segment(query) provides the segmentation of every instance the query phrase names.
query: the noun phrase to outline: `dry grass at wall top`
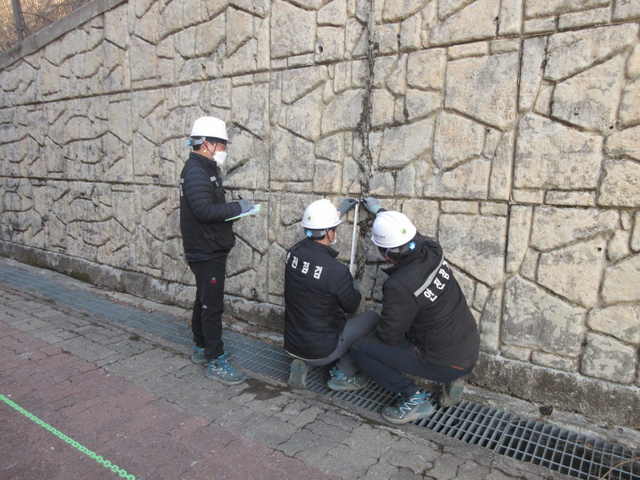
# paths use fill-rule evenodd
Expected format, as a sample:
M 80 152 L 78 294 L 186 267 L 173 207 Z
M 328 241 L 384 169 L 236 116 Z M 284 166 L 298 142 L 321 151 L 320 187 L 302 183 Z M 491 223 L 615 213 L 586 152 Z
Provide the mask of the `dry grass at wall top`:
M 24 38 L 55 22 L 73 11 L 89 0 L 20 0 L 25 26 L 23 33 Z M 6 50 L 14 46 L 18 43 L 18 37 L 15 24 L 13 11 L 12 0 L 0 0 L 0 51 Z

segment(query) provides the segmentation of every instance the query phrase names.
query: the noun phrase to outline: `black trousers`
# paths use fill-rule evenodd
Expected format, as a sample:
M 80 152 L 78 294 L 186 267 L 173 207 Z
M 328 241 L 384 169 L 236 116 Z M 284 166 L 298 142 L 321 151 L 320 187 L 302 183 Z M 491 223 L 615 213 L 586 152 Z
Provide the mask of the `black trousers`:
M 474 367 L 463 368 L 435 365 L 425 360 L 420 350 L 405 338 L 400 341 L 398 345 L 389 345 L 384 343 L 374 333 L 354 343 L 350 354 L 363 371 L 367 373 L 377 384 L 393 392 L 400 393 L 406 397 L 413 395 L 418 389 L 413 380 L 403 374 L 402 372 L 440 383 L 446 383 L 451 382 L 469 373 Z
M 192 329 L 194 342 L 197 346 L 205 349 L 204 354 L 207 362 L 224 354 L 224 347 L 222 339 L 222 316 L 224 308 L 224 286 L 227 255 L 206 261 L 194 262 L 188 264 L 195 276 L 197 290 L 192 315 Z

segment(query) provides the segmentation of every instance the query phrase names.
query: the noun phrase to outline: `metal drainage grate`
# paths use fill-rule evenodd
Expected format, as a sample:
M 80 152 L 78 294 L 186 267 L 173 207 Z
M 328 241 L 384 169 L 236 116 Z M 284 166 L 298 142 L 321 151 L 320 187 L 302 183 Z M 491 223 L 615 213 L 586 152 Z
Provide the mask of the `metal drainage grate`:
M 537 464 L 565 474 L 589 480 L 602 478 L 634 480 L 640 478 L 640 451 L 632 452 L 629 448 L 577 434 L 560 428 L 555 428 L 540 422 L 521 420 L 515 424 L 510 425 L 500 446 L 496 451 L 501 454 L 509 456 L 521 461 Z
M 438 410 L 430 417 L 413 423 L 417 425 L 470 444 L 481 446 L 517 460 L 543 466 L 558 472 L 586 480 L 610 479 L 615 480 L 640 480 L 640 450 L 633 451 L 624 446 L 600 440 L 469 401 L 463 401 L 460 405 Z M 47 276 L 0 264 L 0 280 L 26 290 L 39 293 L 60 303 L 115 322 L 149 332 L 168 340 L 184 345 L 192 345 L 190 332 L 179 318 L 162 312 L 150 312 L 120 304 L 102 296 L 70 287 Z M 288 377 L 291 358 L 280 348 L 234 332 L 224 331 L 223 338 L 227 349 L 235 362 L 246 369 L 285 381 Z M 311 368 L 307 377 L 308 390 L 328 397 L 339 398 L 365 410 L 379 412 L 384 406 L 394 404 L 397 399 L 396 395 L 376 385 L 354 392 L 337 392 L 327 388 L 328 368 Z
M 481 446 L 517 460 L 543 466 L 561 473 L 587 480 L 609 479 L 622 480 L 640 480 L 640 450 L 634 451 L 624 446 L 592 438 L 501 410 L 484 406 L 470 401 L 463 401 L 460 405 L 437 410 L 431 417 L 413 423 L 417 425 L 470 444 Z M 286 381 L 288 377 L 291 358 L 280 348 L 231 332 L 225 332 L 224 337 L 225 344 L 237 363 L 247 369 Z M 328 368 L 317 368 L 311 367 L 307 379 L 308 389 L 328 397 L 339 398 L 367 411 L 380 412 L 384 406 L 394 404 L 397 400 L 397 396 L 377 385 L 355 392 L 336 392 L 326 386 L 329 375 Z
M 626 447 L 579 434 L 541 422 L 529 419 L 500 410 L 479 405 L 472 402 L 463 402 L 456 407 L 438 410 L 433 417 L 415 423 L 457 439 L 493 450 L 500 454 L 511 457 L 517 460 L 543 466 L 564 474 L 588 480 L 593 480 L 605 478 L 612 479 L 640 480 L 640 450 L 634 451 Z

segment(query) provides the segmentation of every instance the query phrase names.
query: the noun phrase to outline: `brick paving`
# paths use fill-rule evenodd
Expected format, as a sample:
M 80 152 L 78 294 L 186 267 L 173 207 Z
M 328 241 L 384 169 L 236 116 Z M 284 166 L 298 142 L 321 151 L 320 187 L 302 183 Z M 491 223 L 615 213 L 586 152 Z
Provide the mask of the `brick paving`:
M 69 437 L 139 479 L 394 479 L 399 480 L 430 479 L 447 480 L 452 478 L 487 480 L 570 478 L 534 465 L 521 463 L 482 448 L 466 444 L 414 426 L 392 427 L 379 421 L 377 416 L 338 401 L 329 402 L 313 394 L 290 391 L 281 381 L 248 372 L 250 379 L 242 385 L 229 387 L 205 378 L 203 367 L 190 362 L 188 349 L 142 332 L 126 331 L 120 326 L 7 284 L 0 283 L 0 393 Z M 50 479 L 105 479 L 121 477 L 0 401 L 0 478 L 13 480 Z

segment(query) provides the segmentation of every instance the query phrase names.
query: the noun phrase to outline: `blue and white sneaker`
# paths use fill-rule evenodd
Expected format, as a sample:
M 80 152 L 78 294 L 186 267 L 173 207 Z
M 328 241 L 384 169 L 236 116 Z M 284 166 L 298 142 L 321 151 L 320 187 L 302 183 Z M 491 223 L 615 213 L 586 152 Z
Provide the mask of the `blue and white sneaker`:
M 246 375 L 242 372 L 238 370 L 229 363 L 227 361 L 227 352 L 225 352 L 220 356 L 210 361 L 207 368 L 206 375 L 207 378 L 220 381 L 228 385 L 236 385 L 241 383 L 246 379 Z
M 352 391 L 361 389 L 369 385 L 370 381 L 369 377 L 363 373 L 358 373 L 352 376 L 347 376 L 336 367 L 333 367 L 330 372 L 330 378 L 328 381 L 327 385 L 330 389 L 338 391 Z
M 419 390 L 417 393 L 408 398 L 404 397 L 393 407 L 387 406 L 382 409 L 381 414 L 384 419 L 395 424 L 403 424 L 429 417 L 433 414 L 434 408 L 429 401 L 430 395 Z
M 200 347 L 194 346 L 193 353 L 191 357 L 191 359 L 194 363 L 199 364 L 206 364 L 207 362 L 204 353 L 205 350 L 204 347 Z

